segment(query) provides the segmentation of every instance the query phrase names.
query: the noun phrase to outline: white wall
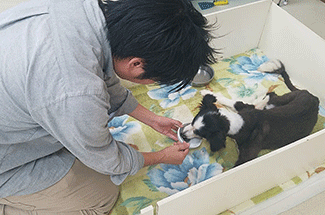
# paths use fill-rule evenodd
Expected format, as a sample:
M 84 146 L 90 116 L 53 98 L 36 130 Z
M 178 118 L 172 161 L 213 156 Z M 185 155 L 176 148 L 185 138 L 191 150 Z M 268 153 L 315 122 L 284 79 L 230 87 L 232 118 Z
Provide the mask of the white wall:
M 212 41 L 212 45 L 216 48 L 221 50 L 224 58 L 230 57 L 234 55 L 242 53 L 253 48 L 257 48 L 265 23 L 265 21 L 268 15 L 268 11 L 270 7 L 271 1 L 267 0 L 261 0 L 241 6 L 236 7 L 205 15 L 211 24 L 216 22 L 216 29 L 213 36 L 218 37 Z
M 294 83 L 295 84 L 302 88 L 308 89 L 310 92 L 319 97 L 322 106 L 325 107 L 325 94 L 324 90 L 325 82 L 325 40 L 312 31 L 288 13 L 274 4 L 273 4 L 271 8 L 261 40 L 258 47 L 263 50 L 264 54 L 270 58 L 275 58 L 280 59 L 284 64 L 289 75 Z

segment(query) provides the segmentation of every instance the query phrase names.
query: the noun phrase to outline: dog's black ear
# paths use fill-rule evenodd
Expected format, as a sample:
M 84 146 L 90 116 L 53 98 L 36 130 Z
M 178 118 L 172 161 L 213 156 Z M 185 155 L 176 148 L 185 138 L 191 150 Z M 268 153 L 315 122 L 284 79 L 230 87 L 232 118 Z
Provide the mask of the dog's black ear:
M 216 106 L 213 104 L 217 101 L 215 96 L 211 95 L 212 94 L 208 94 L 204 96 L 201 103 L 200 107 L 201 111 L 203 109 L 218 110 Z
M 225 148 L 226 136 L 227 136 L 225 132 L 220 131 L 212 134 L 206 137 L 207 140 L 210 144 L 210 148 L 212 152 L 214 152 L 218 151 L 223 148 Z

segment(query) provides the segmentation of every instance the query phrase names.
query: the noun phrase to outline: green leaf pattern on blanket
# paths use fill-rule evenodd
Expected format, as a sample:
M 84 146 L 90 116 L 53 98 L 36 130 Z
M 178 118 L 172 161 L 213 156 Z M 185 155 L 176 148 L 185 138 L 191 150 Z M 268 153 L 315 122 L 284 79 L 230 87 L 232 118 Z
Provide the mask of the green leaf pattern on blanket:
M 228 86 L 234 84 L 232 83 L 236 82 L 236 79 L 230 78 L 222 78 L 215 80 L 220 83 L 223 83 L 225 85 L 223 86 Z
M 242 98 L 246 97 L 250 97 L 251 96 L 256 92 L 258 85 L 256 84 L 251 87 L 248 87 L 244 85 L 239 86 L 238 89 L 237 93 L 238 97 Z
M 139 197 L 132 197 L 128 199 L 121 204 L 121 206 L 124 206 L 130 208 L 135 208 L 132 214 L 139 214 L 141 209 L 146 207 L 150 205 L 154 200 L 150 199 L 146 197 L 141 196 Z
M 144 179 L 143 182 L 147 185 L 150 190 L 154 192 L 158 192 L 159 190 L 155 187 L 157 186 L 155 186 L 150 182 L 152 181 L 148 179 Z

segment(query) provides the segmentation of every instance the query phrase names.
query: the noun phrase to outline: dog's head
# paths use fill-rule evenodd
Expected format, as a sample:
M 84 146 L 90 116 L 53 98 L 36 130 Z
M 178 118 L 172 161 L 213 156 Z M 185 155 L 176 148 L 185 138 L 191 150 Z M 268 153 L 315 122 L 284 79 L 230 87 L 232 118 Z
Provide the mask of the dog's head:
M 201 103 L 199 112 L 194 118 L 191 124 L 185 127 L 184 127 L 183 131 L 181 135 L 184 139 L 186 141 L 193 138 L 198 137 L 205 138 L 210 144 L 211 151 L 215 152 L 226 146 L 225 145 L 226 138 L 229 128 L 229 122 L 225 116 L 221 115 L 219 109 L 215 105 L 216 100 L 215 96 L 209 94 L 205 95 Z

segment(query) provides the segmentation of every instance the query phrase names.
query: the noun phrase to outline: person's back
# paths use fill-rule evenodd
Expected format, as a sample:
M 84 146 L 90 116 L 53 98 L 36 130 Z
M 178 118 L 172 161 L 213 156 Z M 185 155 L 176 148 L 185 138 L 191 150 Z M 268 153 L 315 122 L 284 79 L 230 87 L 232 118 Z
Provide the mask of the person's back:
M 145 71 L 139 79 L 150 79 L 163 83 L 173 83 L 180 82 L 180 86 L 187 84 L 194 76 L 199 65 L 213 61 L 213 50 L 208 46 L 209 36 L 204 19 L 196 10 L 186 14 L 195 15 L 200 23 L 191 23 L 191 28 L 180 21 L 178 26 L 163 22 L 171 15 L 157 19 L 156 27 L 165 26 L 160 36 L 154 30 L 144 35 L 135 29 L 131 31 L 130 26 L 138 27 L 150 22 L 150 18 L 133 20 L 137 25 L 125 26 L 114 19 L 123 14 L 135 13 L 141 18 L 140 8 L 152 9 L 152 0 L 122 0 L 105 4 L 96 0 L 32 0 L 0 14 L 0 101 L 2 105 L 0 112 L 0 206 L 12 213 L 19 213 L 14 209 L 17 205 L 21 213 L 35 210 L 39 213 L 49 214 L 53 212 L 79 212 L 84 209 L 88 213 L 105 213 L 112 207 L 117 197 L 117 185 L 121 184 L 128 175 L 133 175 L 145 165 L 163 162 L 170 163 L 182 161 L 188 152 L 187 144 L 171 146 L 169 150 L 175 147 L 175 152 L 169 151 L 166 160 L 155 160 L 156 155 L 149 159 L 148 155 L 137 151 L 127 144 L 115 141 L 109 132 L 107 122 L 114 116 L 125 114 L 134 114 L 139 105 L 130 92 L 121 86 L 115 72 L 116 60 L 136 57 L 143 59 Z M 159 0 L 154 2 L 161 6 L 160 13 L 175 9 L 174 13 L 181 8 L 185 10 L 195 10 L 187 0 Z M 165 127 L 150 119 L 147 124 L 163 134 Z M 160 123 L 165 122 L 174 125 L 182 125 L 179 121 L 154 116 Z M 122 37 L 128 31 L 134 32 L 132 41 Z M 194 34 L 191 40 L 183 40 L 188 37 L 185 33 Z M 103 203 L 92 210 L 90 204 L 97 205 L 98 201 Z M 188 28 L 197 30 L 193 32 L 183 31 Z M 196 39 L 198 44 L 188 47 Z M 169 156 L 178 158 L 172 162 Z M 194 50 L 199 43 L 202 48 Z M 85 201 L 90 203 L 85 205 L 80 203 Z M 150 23 L 151 29 L 157 29 Z M 158 14 L 151 12 L 151 17 Z M 79 188 L 84 185 L 85 191 Z M 165 41 L 158 39 L 167 37 Z M 192 63 L 186 64 L 190 58 Z M 128 9 L 125 5 L 133 6 Z M 65 184 L 69 184 L 68 191 Z

